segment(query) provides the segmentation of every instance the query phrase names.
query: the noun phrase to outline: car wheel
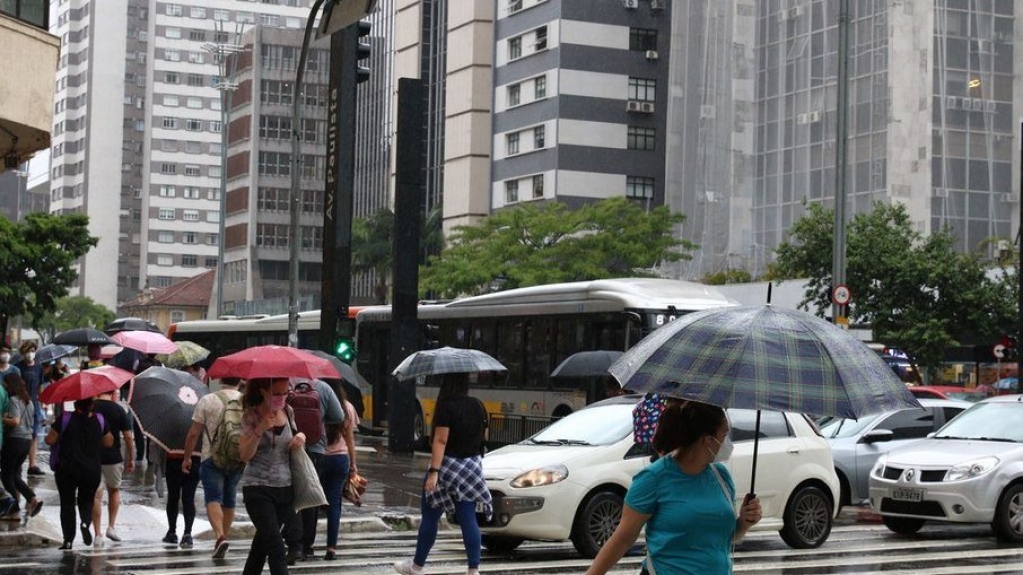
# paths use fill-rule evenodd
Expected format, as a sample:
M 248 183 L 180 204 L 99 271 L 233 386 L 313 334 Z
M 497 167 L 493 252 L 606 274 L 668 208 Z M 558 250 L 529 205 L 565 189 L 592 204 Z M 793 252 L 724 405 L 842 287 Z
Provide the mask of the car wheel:
M 882 520 L 885 526 L 892 532 L 906 535 L 916 533 L 921 529 L 925 522 L 923 519 L 888 516 L 882 516 Z
M 818 487 L 810 486 L 802 486 L 789 499 L 783 516 L 784 526 L 780 533 L 782 538 L 790 547 L 800 549 L 820 547 L 827 539 L 832 527 L 832 508 L 831 501 L 827 494 Z
M 992 527 L 998 539 L 1002 541 L 1017 543 L 1023 542 L 1023 484 L 1017 483 L 1006 488 L 999 499 Z
M 623 505 L 623 497 L 611 491 L 602 491 L 593 495 L 586 500 L 577 514 L 570 538 L 578 552 L 587 558 L 594 558 L 602 547 L 611 536 L 621 520 Z
M 413 449 L 418 450 L 428 449 L 429 447 L 423 414 L 421 409 L 417 408 L 413 423 Z
M 481 539 L 483 547 L 492 552 L 497 553 L 507 553 L 512 551 L 519 547 L 525 540 L 521 538 L 496 536 L 490 535 L 483 535 Z

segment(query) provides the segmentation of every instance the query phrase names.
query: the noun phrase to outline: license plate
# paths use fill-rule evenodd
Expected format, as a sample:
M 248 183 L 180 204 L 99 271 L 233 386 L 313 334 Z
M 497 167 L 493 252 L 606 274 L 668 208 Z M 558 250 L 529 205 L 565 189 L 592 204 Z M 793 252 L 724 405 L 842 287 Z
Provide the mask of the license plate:
M 921 502 L 924 494 L 924 489 L 908 488 L 893 488 L 892 493 L 892 499 L 900 501 L 915 502 Z

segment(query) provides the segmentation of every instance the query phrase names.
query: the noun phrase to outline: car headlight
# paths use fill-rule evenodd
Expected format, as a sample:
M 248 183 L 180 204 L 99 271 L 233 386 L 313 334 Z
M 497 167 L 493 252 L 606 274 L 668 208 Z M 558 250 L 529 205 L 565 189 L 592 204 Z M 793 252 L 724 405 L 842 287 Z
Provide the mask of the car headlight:
M 511 481 L 510 486 L 517 488 L 523 488 L 545 486 L 560 482 L 568 477 L 569 473 L 568 468 L 562 464 L 557 464 L 527 471 L 521 474 Z
M 870 473 L 871 476 L 881 477 L 883 469 L 886 465 L 887 459 L 887 454 L 881 454 L 878 458 L 873 468 Z
M 944 481 L 955 481 L 973 478 L 983 475 L 995 468 L 1001 462 L 998 458 L 993 456 L 989 456 L 974 460 L 961 463 L 954 466 L 945 474 Z

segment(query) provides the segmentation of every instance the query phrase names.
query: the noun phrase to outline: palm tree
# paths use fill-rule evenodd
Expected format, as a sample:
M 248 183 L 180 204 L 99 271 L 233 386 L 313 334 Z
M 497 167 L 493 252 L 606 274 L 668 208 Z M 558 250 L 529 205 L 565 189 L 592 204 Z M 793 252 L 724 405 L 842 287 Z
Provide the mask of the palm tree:
M 394 213 L 388 208 L 383 208 L 367 218 L 356 219 L 353 223 L 352 237 L 353 273 L 374 273 L 377 282 L 374 288 L 374 295 L 376 303 L 385 305 L 394 262 L 393 251 Z M 438 206 L 428 213 L 420 229 L 420 243 L 421 261 L 426 262 L 426 255 L 439 253 L 443 248 L 443 238 L 441 222 L 441 211 Z

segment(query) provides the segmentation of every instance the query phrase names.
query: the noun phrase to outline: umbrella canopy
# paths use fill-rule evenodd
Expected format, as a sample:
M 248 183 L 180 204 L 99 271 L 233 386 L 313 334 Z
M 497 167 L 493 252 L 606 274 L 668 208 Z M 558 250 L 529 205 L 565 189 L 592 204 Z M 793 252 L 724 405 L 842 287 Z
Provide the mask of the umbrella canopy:
M 209 392 L 208 388 L 188 373 L 173 369 L 158 366 L 147 369 L 134 378 L 128 396 L 128 405 L 134 414 L 144 434 L 167 452 L 183 454 L 185 439 L 192 423 L 191 419 L 197 403 L 201 397 Z
M 362 398 L 363 394 L 369 392 L 371 387 L 367 380 L 360 375 L 352 366 L 342 361 L 335 356 L 321 350 L 307 349 L 305 351 L 311 354 L 329 361 L 339 373 L 341 377 L 340 384 L 343 388 L 348 400 L 352 404 L 356 411 L 361 417 L 364 412 L 364 403 Z
M 622 356 L 623 352 L 610 350 L 581 351 L 571 355 L 562 362 L 551 372 L 550 377 L 578 378 L 586 378 L 610 375 L 606 369 Z
M 48 363 L 69 355 L 76 351 L 77 347 L 73 345 L 64 345 L 51 343 L 43 346 L 36 351 L 35 361 L 40 364 Z
M 652 392 L 726 407 L 799 412 L 821 416 L 831 415 L 856 419 L 865 415 L 891 410 L 921 407 L 916 399 L 880 357 L 863 343 L 841 328 L 804 312 L 777 308 L 768 305 L 723 308 L 689 314 L 657 330 L 623 355 L 609 370 L 624 387 L 642 393 Z
M 178 348 L 174 343 L 161 333 L 149 331 L 121 331 L 110 336 L 118 345 L 136 350 L 148 354 L 169 354 L 175 352 Z
M 158 358 L 165 366 L 173 368 L 179 369 L 193 365 L 207 358 L 211 351 L 191 341 L 176 341 L 177 350 L 172 353 L 159 355 Z
M 83 346 L 91 344 L 99 344 L 104 345 L 112 343 L 116 343 L 106 334 L 98 330 L 91 328 L 76 328 L 62 332 L 55 337 L 51 343 L 66 345 Z
M 42 391 L 39 398 L 41 402 L 54 404 L 94 397 L 100 394 L 117 390 L 134 376 L 134 373 L 112 366 L 103 366 L 78 372 L 62 379 L 50 385 Z
M 404 359 L 393 371 L 393 375 L 400 380 L 405 380 L 425 376 L 449 373 L 471 373 L 487 371 L 507 371 L 506 367 L 493 357 L 479 350 L 447 347 L 436 349 L 416 351 Z
M 128 318 L 119 318 L 112 321 L 104 327 L 104 332 L 111 335 L 121 331 L 148 331 L 162 333 L 162 331 L 157 325 L 150 321 L 139 318 L 130 317 Z
M 265 345 L 246 349 L 217 359 L 211 366 L 207 373 L 210 378 L 237 377 L 245 379 L 260 378 L 277 378 L 336 379 L 341 376 L 329 361 L 298 349 L 273 345 Z

